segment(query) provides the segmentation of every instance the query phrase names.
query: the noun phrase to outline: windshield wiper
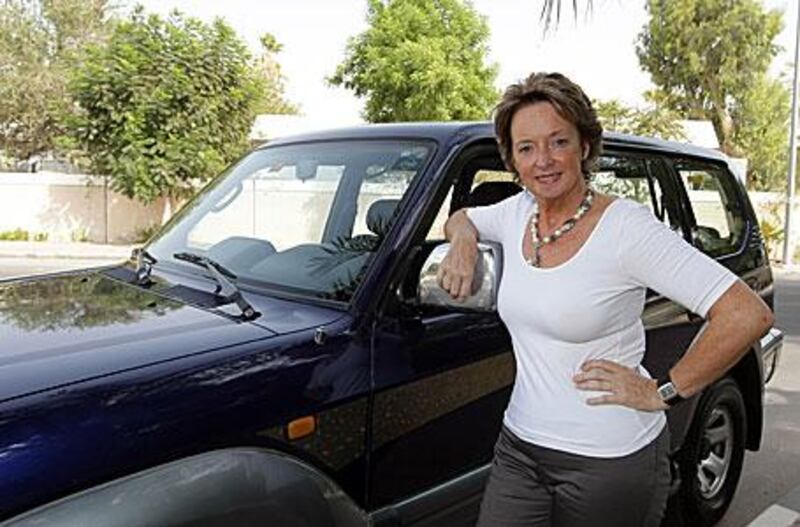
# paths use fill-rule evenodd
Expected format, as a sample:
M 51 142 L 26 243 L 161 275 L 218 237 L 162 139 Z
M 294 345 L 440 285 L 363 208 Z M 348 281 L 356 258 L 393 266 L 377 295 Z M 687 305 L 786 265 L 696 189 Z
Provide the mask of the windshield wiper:
M 189 252 L 179 252 L 172 255 L 174 258 L 207 269 L 210 273 L 213 279 L 218 283 L 214 293 L 229 302 L 235 303 L 240 309 L 244 320 L 252 320 L 261 315 L 245 300 L 240 290 L 231 280 L 237 279 L 236 275 L 221 264 L 204 256 Z
M 152 284 L 150 277 L 152 272 L 153 266 L 157 263 L 157 259 L 153 256 L 144 248 L 134 249 L 132 256 L 136 259 L 135 282 L 136 284 L 142 286 L 148 286 Z

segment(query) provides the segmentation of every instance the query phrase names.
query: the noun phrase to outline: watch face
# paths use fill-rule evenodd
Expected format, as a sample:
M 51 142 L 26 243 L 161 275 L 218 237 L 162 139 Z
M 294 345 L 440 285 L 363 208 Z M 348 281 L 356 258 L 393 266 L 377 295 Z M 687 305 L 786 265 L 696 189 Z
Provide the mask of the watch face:
M 659 386 L 657 390 L 660 396 L 663 401 L 668 401 L 673 398 L 677 396 L 677 391 L 674 386 L 671 382 L 668 382 L 660 386 Z

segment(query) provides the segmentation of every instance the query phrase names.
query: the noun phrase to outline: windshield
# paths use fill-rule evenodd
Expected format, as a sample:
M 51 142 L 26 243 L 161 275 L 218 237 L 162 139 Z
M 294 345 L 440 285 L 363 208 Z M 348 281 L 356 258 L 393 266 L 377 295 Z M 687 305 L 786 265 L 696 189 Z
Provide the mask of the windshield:
M 250 153 L 196 198 L 147 249 L 159 260 L 185 266 L 173 256 L 186 251 L 210 258 L 235 273 L 240 283 L 251 283 L 319 297 L 347 301 L 352 296 L 370 260 L 391 226 L 399 203 L 413 180 L 421 171 L 432 149 L 428 142 L 394 141 L 338 141 L 270 147 Z

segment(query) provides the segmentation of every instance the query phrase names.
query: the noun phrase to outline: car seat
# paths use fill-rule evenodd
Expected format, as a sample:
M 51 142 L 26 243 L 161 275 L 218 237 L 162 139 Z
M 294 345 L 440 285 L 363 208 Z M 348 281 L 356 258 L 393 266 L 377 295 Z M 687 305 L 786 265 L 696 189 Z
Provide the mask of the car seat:
M 465 205 L 467 207 L 474 207 L 491 205 L 497 203 L 514 195 L 521 191 L 522 187 L 516 183 L 508 181 L 486 181 L 477 185 L 468 196 Z

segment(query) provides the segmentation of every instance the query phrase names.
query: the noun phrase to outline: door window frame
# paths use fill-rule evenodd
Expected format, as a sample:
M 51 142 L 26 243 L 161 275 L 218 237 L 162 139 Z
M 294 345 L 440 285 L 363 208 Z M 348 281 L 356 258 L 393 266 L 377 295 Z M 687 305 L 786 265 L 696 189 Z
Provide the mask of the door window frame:
M 705 158 L 697 158 L 686 156 L 669 156 L 664 158 L 676 184 L 683 206 L 687 235 L 687 241 L 703 253 L 708 255 L 697 238 L 697 222 L 690 196 L 681 176 L 679 165 L 684 164 L 696 165 L 701 171 L 705 165 L 710 172 L 721 172 L 723 177 L 731 179 L 730 186 L 730 198 L 734 199 L 742 218 L 741 237 L 737 246 L 722 254 L 708 256 L 718 260 L 726 259 L 740 255 L 746 250 L 748 237 L 752 226 L 741 187 L 727 165 L 723 162 Z
M 452 194 L 447 217 L 465 206 L 471 190 L 472 180 L 479 169 L 474 170 L 468 177 L 461 177 L 464 169 L 477 160 L 484 158 L 493 163 L 503 164 L 496 142 L 492 139 L 480 138 L 461 146 L 452 156 L 450 160 L 443 168 L 444 175 L 437 184 L 434 196 L 430 202 L 428 208 L 411 230 L 409 248 L 409 257 L 405 259 L 403 264 L 396 267 L 380 302 L 380 312 L 385 315 L 402 317 L 409 316 L 403 302 L 398 296 L 398 292 L 407 279 L 407 274 L 419 271 L 413 264 L 418 262 L 420 252 L 426 246 L 436 242 L 426 242 L 426 238 L 448 194 Z M 457 312 L 443 308 L 439 315 Z M 437 316 L 428 312 L 425 316 Z

